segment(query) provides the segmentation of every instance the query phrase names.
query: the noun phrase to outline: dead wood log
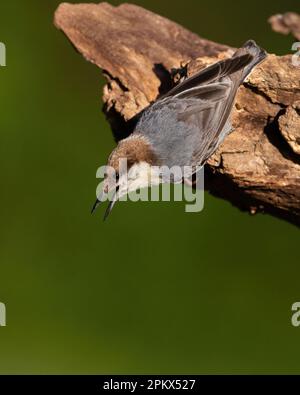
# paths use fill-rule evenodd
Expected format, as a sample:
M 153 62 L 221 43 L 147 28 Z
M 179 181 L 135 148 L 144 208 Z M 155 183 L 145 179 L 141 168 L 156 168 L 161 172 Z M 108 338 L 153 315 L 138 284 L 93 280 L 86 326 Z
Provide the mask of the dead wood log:
M 115 8 L 107 3 L 93 4 L 73 4 L 62 3 L 55 13 L 55 25 L 63 31 L 78 51 L 88 60 L 102 69 L 107 81 L 103 94 L 104 110 L 117 139 L 126 137 L 132 129 L 137 115 L 160 95 L 180 80 L 183 69 L 189 76 L 209 64 L 221 58 L 231 56 L 233 49 L 201 38 L 175 23 L 140 7 L 130 4 L 123 4 Z M 300 225 L 300 68 L 293 65 L 291 55 L 281 56 L 269 55 L 266 61 L 253 72 L 239 91 L 232 117 L 235 130 L 226 139 L 220 148 L 209 160 L 206 166 L 206 187 L 213 194 L 228 200 L 238 207 L 251 213 L 266 212 L 287 220 L 295 224 Z
M 277 14 L 270 17 L 268 21 L 271 25 L 272 29 L 277 32 L 280 33 L 287 35 L 287 34 L 291 34 L 298 40 L 300 40 L 300 15 L 296 13 L 292 12 L 287 12 L 283 14 Z

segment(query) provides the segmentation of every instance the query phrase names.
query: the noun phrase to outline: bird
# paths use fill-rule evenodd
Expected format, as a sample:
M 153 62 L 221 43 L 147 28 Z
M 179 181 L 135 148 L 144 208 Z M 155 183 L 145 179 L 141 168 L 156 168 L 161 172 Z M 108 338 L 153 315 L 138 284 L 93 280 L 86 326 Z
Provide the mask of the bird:
M 124 195 L 142 188 L 164 182 L 164 177 L 152 170 L 160 167 L 171 168 L 175 166 L 180 168 L 189 167 L 192 174 L 204 165 L 209 158 L 217 149 L 232 129 L 230 118 L 236 95 L 239 87 L 254 68 L 266 58 L 266 52 L 252 40 L 248 40 L 245 44 L 234 53 L 232 57 L 217 62 L 201 70 L 197 73 L 185 79 L 159 98 L 142 112 L 131 134 L 126 138 L 119 141 L 117 146 L 109 156 L 101 194 L 97 198 L 92 210 L 93 213 L 101 202 L 105 200 L 110 192 L 113 192 L 104 216 L 105 220 L 117 201 Z M 183 180 L 175 178 L 168 182 L 178 182 Z M 123 159 L 126 166 L 121 165 Z

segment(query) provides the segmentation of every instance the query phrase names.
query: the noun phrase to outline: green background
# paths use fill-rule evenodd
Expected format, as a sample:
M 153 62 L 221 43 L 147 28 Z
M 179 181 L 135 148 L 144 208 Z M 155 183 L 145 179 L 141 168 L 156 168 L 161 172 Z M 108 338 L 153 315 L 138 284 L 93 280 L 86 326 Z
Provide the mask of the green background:
M 114 144 L 110 130 L 101 111 L 101 93 L 104 82 L 100 71 L 75 52 L 65 37 L 52 25 L 53 13 L 60 1 L 0 1 L 0 40 L 7 45 L 7 67 L 0 67 L 0 172 L 1 176 L 0 299 L 7 306 L 7 327 L 0 327 L 0 373 L 297 373 L 300 367 L 300 329 L 291 325 L 291 304 L 300 300 L 299 232 L 297 228 L 278 219 L 265 215 L 250 216 L 237 210 L 227 202 L 206 195 L 204 212 L 197 214 L 184 213 L 184 202 L 159 203 L 123 202 L 118 204 L 107 222 L 102 221 L 103 208 L 91 217 L 90 208 L 95 196 L 97 166 L 104 164 Z M 292 36 L 285 37 L 271 31 L 266 19 L 273 13 L 299 10 L 299 0 L 268 1 L 252 0 L 250 4 L 234 1 L 137 1 L 135 2 L 174 20 L 206 38 L 237 46 L 251 37 L 269 51 L 279 54 L 291 53 Z

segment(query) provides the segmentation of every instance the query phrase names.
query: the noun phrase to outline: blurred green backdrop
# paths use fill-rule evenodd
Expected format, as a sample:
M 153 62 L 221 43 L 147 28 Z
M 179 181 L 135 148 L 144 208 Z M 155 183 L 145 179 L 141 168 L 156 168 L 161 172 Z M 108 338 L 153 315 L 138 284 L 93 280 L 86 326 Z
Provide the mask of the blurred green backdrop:
M 252 217 L 239 211 L 226 202 L 206 195 L 205 210 L 199 214 L 184 213 L 184 203 L 119 203 L 106 223 L 102 222 L 102 210 L 94 216 L 89 215 L 97 183 L 95 173 L 98 166 L 104 164 L 114 144 L 110 130 L 101 112 L 101 93 L 104 82 L 100 71 L 77 54 L 63 35 L 52 24 L 53 14 L 60 1 L 19 0 L 14 2 L 2 1 L 0 7 L 0 40 L 7 45 L 7 67 L 0 68 L 0 151 L 1 171 L 0 300 L 7 306 L 7 327 L 0 327 L 0 373 L 297 373 L 300 367 L 300 329 L 291 326 L 291 304 L 300 299 L 299 232 L 294 226 L 269 216 Z M 220 42 L 238 46 L 251 37 L 270 52 L 289 53 L 293 39 L 272 33 L 266 19 L 273 13 L 299 10 L 299 0 L 252 1 L 246 8 L 244 2 L 195 0 L 151 1 L 134 1 L 176 21 L 202 36 Z

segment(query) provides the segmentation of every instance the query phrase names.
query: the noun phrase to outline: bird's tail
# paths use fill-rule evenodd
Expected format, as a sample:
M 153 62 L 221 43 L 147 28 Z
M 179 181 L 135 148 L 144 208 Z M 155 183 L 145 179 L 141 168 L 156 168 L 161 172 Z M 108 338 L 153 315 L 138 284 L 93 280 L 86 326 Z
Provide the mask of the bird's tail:
M 245 54 L 250 54 L 252 58 L 248 64 L 243 68 L 241 78 L 241 84 L 245 79 L 249 74 L 250 74 L 252 70 L 256 65 L 260 63 L 266 58 L 267 54 L 265 50 L 258 46 L 254 40 L 248 40 L 245 44 L 234 53 L 233 57 L 239 57 Z

